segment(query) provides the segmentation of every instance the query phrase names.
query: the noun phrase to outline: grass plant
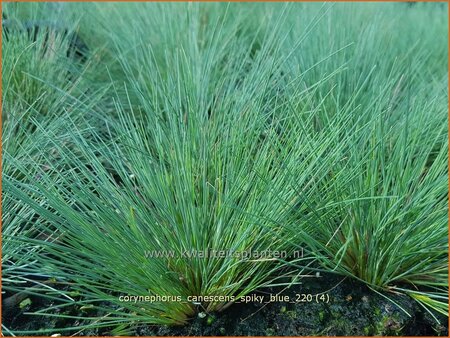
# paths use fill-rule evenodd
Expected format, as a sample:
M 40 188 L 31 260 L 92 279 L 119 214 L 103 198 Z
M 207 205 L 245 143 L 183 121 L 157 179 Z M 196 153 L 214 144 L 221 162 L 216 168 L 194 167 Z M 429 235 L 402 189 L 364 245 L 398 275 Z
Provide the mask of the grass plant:
M 238 298 L 265 286 L 294 284 L 304 269 L 319 269 L 357 278 L 377 292 L 408 294 L 433 315 L 447 313 L 448 238 L 447 45 L 446 11 L 434 4 L 407 8 L 400 4 L 227 4 L 220 3 L 112 4 L 66 4 L 70 27 L 82 36 L 91 50 L 86 64 L 75 63 L 60 52 L 68 49 L 67 35 L 60 36 L 53 54 L 60 57 L 49 58 L 39 49 L 49 37 L 42 33 L 34 42 L 25 33 L 18 40 L 3 40 L 3 151 L 2 155 L 3 289 L 12 294 L 23 293 L 53 301 L 51 306 L 34 311 L 35 315 L 60 318 L 82 324 L 57 328 L 59 333 L 96 327 L 120 332 L 138 324 L 185 325 L 190 319 L 226 309 Z M 9 17 L 43 16 L 47 11 L 43 5 L 11 4 Z M 125 296 L 156 297 L 151 301 L 123 301 Z M 206 252 L 220 252 L 223 257 L 204 257 Z M 303 248 L 307 256 L 295 257 L 295 251 Z M 194 300 L 192 296 L 217 297 L 209 300 Z M 42 328 L 40 333 L 54 333 L 54 328 Z M 276 257 L 273 252 L 285 252 L 287 257 Z M 260 253 L 260 257 L 247 257 L 248 252 Z M 15 331 L 28 335 L 34 331 Z
M 448 24 L 445 11 L 437 6 L 420 5 L 410 10 L 394 14 L 388 4 L 380 5 L 374 17 L 369 19 L 368 4 L 355 5 L 343 4 L 326 13 L 323 22 L 310 34 L 314 36 L 306 41 L 308 54 L 298 50 L 294 63 L 300 73 L 328 53 L 337 52 L 304 76 L 304 82 L 312 81 L 344 64 L 346 68 L 327 83 L 329 92 L 317 91 L 317 102 L 323 102 L 323 108 L 316 118 L 317 127 L 326 131 L 334 128 L 329 119 L 336 114 L 347 114 L 348 132 L 343 133 L 339 142 L 348 144 L 342 147 L 341 160 L 330 165 L 330 174 L 325 185 L 331 205 L 316 212 L 326 214 L 329 219 L 306 227 L 301 223 L 291 231 L 300 242 L 305 235 L 306 241 L 326 268 L 347 276 L 356 277 L 375 289 L 408 294 L 423 304 L 429 305 L 443 314 L 448 314 L 447 294 L 448 278 L 448 174 L 448 112 L 447 43 L 445 39 Z M 347 17 L 343 12 L 355 18 L 351 23 L 344 22 Z M 402 31 L 403 25 L 415 26 L 413 30 Z M 331 28 L 337 26 L 346 27 L 347 31 Z M 430 19 L 437 24 L 430 28 L 428 24 Z M 358 124 L 358 133 L 349 128 Z M 318 8 L 308 7 L 314 12 Z

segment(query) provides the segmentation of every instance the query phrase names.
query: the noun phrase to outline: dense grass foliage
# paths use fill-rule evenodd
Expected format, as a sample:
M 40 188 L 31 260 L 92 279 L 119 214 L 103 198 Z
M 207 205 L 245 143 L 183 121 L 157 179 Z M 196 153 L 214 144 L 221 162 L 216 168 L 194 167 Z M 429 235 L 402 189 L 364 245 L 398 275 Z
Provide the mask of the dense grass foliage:
M 359 278 L 373 287 L 404 292 L 447 315 L 448 233 L 448 175 L 448 133 L 447 24 L 445 16 L 436 16 L 440 8 L 423 6 L 420 11 L 401 11 L 395 14 L 386 6 L 364 4 L 360 6 L 338 6 L 324 14 L 323 23 L 316 26 L 304 44 L 307 54 L 300 48 L 295 52 L 293 66 L 305 83 L 316 81 L 344 64 L 347 70 L 327 82 L 327 92 L 317 91 L 317 102 L 325 102 L 316 123 L 319 129 L 328 130 L 330 117 L 350 109 L 346 123 L 350 126 L 358 125 L 358 132 L 344 132 L 339 143 L 347 143 L 340 155 L 341 160 L 330 165 L 329 180 L 326 184 L 332 205 L 320 211 L 328 213 L 329 220 L 318 225 L 313 223 L 304 234 L 304 226 L 292 228 L 294 234 L 300 233 L 299 241 L 306 235 L 308 243 L 326 267 L 343 274 Z M 318 60 L 325 60 L 304 75 L 302 70 L 311 68 Z M 429 293 L 422 295 L 420 286 L 426 286 Z M 407 33 L 402 28 L 407 26 L 415 28 Z M 378 7 L 378 11 L 370 12 L 370 6 Z M 310 11 L 317 12 L 317 8 L 307 6 Z M 331 27 L 345 27 L 345 31 Z M 347 14 L 353 18 L 349 24 Z M 375 16 L 368 21 L 368 15 Z M 431 20 L 437 24 L 430 26 Z
M 68 111 L 83 103 L 81 93 L 75 84 L 80 78 L 80 71 L 75 64 L 67 61 L 67 53 L 69 42 L 67 36 L 58 31 L 32 28 L 26 29 L 20 22 L 13 19 L 4 19 L 2 46 L 2 181 L 13 177 L 21 182 L 38 180 L 40 173 L 51 169 L 48 163 L 42 160 L 45 151 L 55 157 L 54 151 L 48 146 L 49 142 L 45 135 L 38 131 L 37 123 L 42 123 L 48 133 L 62 134 L 63 112 Z M 42 234 L 33 225 L 38 216 L 29 206 L 21 202 L 17 203 L 8 190 L 2 189 L 2 277 L 4 289 L 16 287 L 27 284 L 28 277 L 16 271 L 29 264 L 31 253 L 39 249 L 37 245 L 16 241 L 17 237 L 21 236 L 42 238 Z M 36 171 L 29 166 L 27 175 L 32 179 L 25 181 L 25 176 L 13 163 L 12 159 L 26 166 L 31 163 L 36 167 Z M 4 13 L 4 17 L 16 18 L 19 8 L 12 8 Z M 35 16 L 30 14 L 30 20 Z
M 238 298 L 264 286 L 294 284 L 305 270 L 326 270 L 366 282 L 373 290 L 389 297 L 390 292 L 404 293 L 419 301 L 430 314 L 447 314 L 448 236 L 447 22 L 445 5 L 361 4 L 321 4 L 115 3 L 107 4 L 67 4 L 57 9 L 65 13 L 64 29 L 38 30 L 36 37 L 23 30 L 3 32 L 3 86 L 2 181 L 3 227 L 2 258 L 3 284 L 11 303 L 9 311 L 14 311 L 13 299 L 29 295 L 53 301 L 37 314 L 84 320 L 84 326 L 59 328 L 68 331 L 92 327 L 124 328 L 138 323 L 161 324 L 184 324 L 192 317 L 226 309 Z M 43 4 L 8 4 L 4 10 L 9 21 L 38 21 L 56 9 Z M 122 301 L 123 296 L 180 297 L 175 301 Z M 87 47 L 81 59 L 75 57 L 72 32 L 82 38 Z M 224 257 L 202 257 L 202 252 L 227 251 Z M 190 296 L 217 297 L 208 301 L 194 301 Z M 251 251 L 259 257 L 244 256 Z
M 34 6 L 7 6 L 3 14 L 2 65 L 2 184 L 11 177 L 23 183 L 30 183 L 40 179 L 44 172 L 49 173 L 55 170 L 59 156 L 49 135 L 57 135 L 61 142 L 68 143 L 65 127 L 69 122 L 76 123 L 80 131 L 91 128 L 82 121 L 89 115 L 93 115 L 90 111 L 92 105 L 97 105 L 100 101 L 99 91 L 87 86 L 88 54 L 83 63 L 77 58 L 72 47 L 75 26 L 59 26 L 47 13 L 46 22 L 39 17 L 38 12 L 39 7 Z M 29 238 L 45 241 L 53 238 L 55 230 L 45 233 L 35 224 L 42 220 L 35 211 L 23 201 L 18 202 L 9 189 L 2 189 L 2 290 L 9 290 L 3 297 L 3 307 L 6 313 L 15 312 L 13 308 L 26 298 L 26 294 L 21 292 L 24 288 L 30 292 L 37 292 L 36 287 L 40 282 L 32 275 L 23 273 L 23 269 L 33 263 L 32 254 L 43 249 L 40 245 L 18 239 Z M 26 174 L 19 169 L 15 162 L 27 167 Z

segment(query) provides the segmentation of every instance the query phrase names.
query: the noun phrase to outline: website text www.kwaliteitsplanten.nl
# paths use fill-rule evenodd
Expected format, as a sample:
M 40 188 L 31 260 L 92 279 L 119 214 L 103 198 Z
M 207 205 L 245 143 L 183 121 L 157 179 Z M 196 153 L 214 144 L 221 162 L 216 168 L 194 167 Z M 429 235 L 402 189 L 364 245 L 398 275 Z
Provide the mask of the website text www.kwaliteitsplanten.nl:
M 290 258 L 295 259 L 304 257 L 302 247 L 298 250 L 292 251 L 262 250 L 260 251 L 256 250 L 237 251 L 239 250 L 219 250 L 215 249 L 197 250 L 196 249 L 176 251 L 177 250 L 147 250 L 144 254 L 147 259 L 160 258 L 185 258 L 189 259 L 206 258 L 226 258 L 249 259 L 283 259 Z

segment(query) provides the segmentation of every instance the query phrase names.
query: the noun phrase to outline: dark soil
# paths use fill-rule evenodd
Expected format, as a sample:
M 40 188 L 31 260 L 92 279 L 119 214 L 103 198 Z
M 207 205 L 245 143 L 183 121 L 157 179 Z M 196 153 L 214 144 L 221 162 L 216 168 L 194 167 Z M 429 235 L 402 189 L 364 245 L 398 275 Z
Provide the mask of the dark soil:
M 365 336 L 378 335 L 406 335 L 410 336 L 425 335 L 443 335 L 448 336 L 447 318 L 440 318 L 442 324 L 438 323 L 412 299 L 407 296 L 387 295 L 411 315 L 410 317 L 392 302 L 372 291 L 363 284 L 349 279 L 345 279 L 331 275 L 318 278 L 308 278 L 303 280 L 302 285 L 296 285 L 280 294 L 289 296 L 291 302 L 271 302 L 260 304 L 253 303 L 245 304 L 237 304 L 220 314 L 194 320 L 191 325 L 179 328 L 175 327 L 139 327 L 135 333 L 142 336 L 158 335 L 163 336 L 209 336 L 214 335 L 229 336 L 297 336 L 314 335 L 323 336 L 346 335 L 354 336 L 359 335 Z M 272 289 L 259 294 L 265 296 L 265 300 L 269 300 L 271 294 L 274 295 L 283 289 Z M 312 299 L 308 302 L 309 297 L 301 295 L 311 295 Z
M 437 335 L 448 336 L 448 318 L 438 317 L 441 323 L 437 323 L 435 319 L 413 300 L 406 296 L 386 294 L 392 301 L 372 291 L 363 284 L 353 280 L 333 275 L 325 275 L 321 277 L 304 278 L 301 283 L 283 291 L 282 287 L 262 290 L 253 294 L 264 297 L 263 302 L 236 303 L 221 313 L 202 315 L 192 320 L 190 324 L 182 327 L 140 325 L 129 327 L 121 327 L 80 330 L 79 335 L 116 335 L 120 334 L 144 336 L 300 336 L 309 335 L 319 336 L 350 335 L 369 336 L 376 335 L 433 336 Z M 3 324 L 10 329 L 19 331 L 55 328 L 55 332 L 43 334 L 62 333 L 56 329 L 85 324 L 68 319 L 30 316 L 22 313 L 36 310 L 43 305 L 33 299 L 32 304 L 13 317 L 3 317 Z M 270 297 L 278 294 L 289 297 L 289 301 L 270 301 Z M 403 310 L 407 311 L 411 316 L 407 315 Z

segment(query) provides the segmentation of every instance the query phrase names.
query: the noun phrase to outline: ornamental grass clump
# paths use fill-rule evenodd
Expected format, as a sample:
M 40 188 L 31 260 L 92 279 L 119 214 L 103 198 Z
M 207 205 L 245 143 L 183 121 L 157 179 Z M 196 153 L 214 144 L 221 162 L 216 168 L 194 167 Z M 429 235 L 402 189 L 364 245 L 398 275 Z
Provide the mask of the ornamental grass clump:
M 310 94 L 297 86 L 294 78 L 282 72 L 284 57 L 279 57 L 281 17 L 274 15 L 273 28 L 263 35 L 260 49 L 254 52 L 251 38 L 237 35 L 238 30 L 227 16 L 215 18 L 210 24 L 213 30 L 205 30 L 202 49 L 195 45 L 199 38 L 184 28 L 184 19 L 197 25 L 201 17 L 196 7 L 188 6 L 178 16 L 160 11 L 167 32 L 174 30 L 187 45 L 167 52 L 163 59 L 156 56 L 152 43 L 140 43 L 131 51 L 119 49 L 118 54 L 127 78 L 126 93 L 130 93 L 128 103 L 116 102 L 116 118 L 107 122 L 108 137 L 94 128 L 82 136 L 75 125 L 67 125 L 67 133 L 71 134 L 68 144 L 40 127 L 58 153 L 56 168 L 32 184 L 8 176 L 3 185 L 19 201 L 25 201 L 42 219 L 33 226 L 44 233 L 53 232 L 52 241 L 22 237 L 23 242 L 42 246 L 42 251 L 32 257 L 34 264 L 21 269 L 23 273 L 38 274 L 54 281 L 63 296 L 58 307 L 88 307 L 108 315 L 95 317 L 84 327 L 99 327 L 122 323 L 184 324 L 198 313 L 206 314 L 224 309 L 240 297 L 262 286 L 288 284 L 300 272 L 287 269 L 286 261 L 301 263 L 309 259 L 295 253 L 295 247 L 285 240 L 285 228 L 292 220 L 291 213 L 298 201 L 297 192 L 289 187 L 294 183 L 303 186 L 302 196 L 305 200 L 314 193 L 314 177 L 324 175 L 333 156 L 328 150 L 338 136 L 320 133 L 313 139 L 312 120 L 317 108 L 309 106 Z M 29 167 L 11 158 L 18 170 L 29 180 Z M 55 290 L 43 287 L 38 291 L 47 297 L 55 297 Z M 53 316 L 54 307 L 36 312 L 41 315 Z M 224 251 L 226 256 L 205 257 L 205 253 Z M 192 296 L 205 297 L 206 301 L 198 300 Z M 153 297 L 154 301 L 145 301 L 145 296 Z M 47 154 L 42 154 L 44 159 L 51 160 Z
M 65 320 L 56 332 L 81 332 L 89 328 L 104 328 L 102 332 L 125 332 L 140 324 L 182 325 L 198 316 L 202 318 L 229 307 L 240 297 L 264 287 L 296 284 L 305 269 L 332 272 L 358 279 L 389 298 L 390 292 L 410 295 L 429 311 L 446 313 L 447 271 L 447 104 L 446 47 L 432 42 L 447 27 L 439 11 L 421 5 L 405 14 L 393 11 L 398 4 L 359 4 L 314 5 L 188 3 L 184 4 L 67 4 L 67 15 L 78 19 L 90 48 L 86 62 L 47 60 L 26 34 L 17 43 L 4 39 L 3 112 L 21 112 L 5 119 L 3 133 L 3 289 L 13 295 L 38 296 L 44 305 L 32 314 Z M 76 10 L 89 11 L 83 18 L 76 17 Z M 53 333 L 57 330 L 47 326 L 40 333 Z M 22 53 L 29 61 L 19 63 Z M 427 17 L 437 19 L 429 26 Z M 22 330 L 13 334 L 36 333 Z
M 340 11 L 351 10 L 357 20 L 365 20 L 366 7 L 343 4 L 328 13 L 328 19 L 318 25 L 314 33 L 315 48 L 310 50 L 318 59 L 337 50 L 336 57 L 324 60 L 323 67 L 332 69 L 347 59 L 346 70 L 335 76 L 326 99 L 321 92 L 316 101 L 324 102 L 324 113 L 317 116 L 317 126 L 325 131 L 333 127 L 329 122 L 330 116 L 345 114 L 348 126 L 357 127 L 349 133 L 345 132 L 339 142 L 348 144 L 342 147 L 341 160 L 331 165 L 327 194 L 331 203 L 316 210 L 329 216 L 319 224 L 313 223 L 307 228 L 302 221 L 292 232 L 300 242 L 304 239 L 325 268 L 347 276 L 355 277 L 377 290 L 408 294 L 421 303 L 428 310 L 434 309 L 444 315 L 448 314 L 447 293 L 448 277 L 448 194 L 447 51 L 445 11 L 438 7 L 421 7 L 395 14 L 382 9 L 377 17 L 365 21 L 365 31 L 361 32 L 358 25 L 346 31 L 334 30 L 331 36 L 323 34 L 331 27 L 340 25 L 345 18 Z M 313 63 L 298 52 L 296 60 L 304 68 Z M 313 81 L 323 69 L 319 67 L 305 77 L 305 81 Z M 416 26 L 414 30 L 407 29 L 412 25 Z
M 13 3 L 3 8 L 2 53 L 2 235 L 2 304 L 6 316 L 16 313 L 20 302 L 28 296 L 23 290 L 32 291 L 42 280 L 39 274 L 28 274 L 22 270 L 33 263 L 32 255 L 42 249 L 38 243 L 26 243 L 22 238 L 46 240 L 52 237 L 53 232 L 43 233 L 35 224 L 41 222 L 40 215 L 25 202 L 17 200 L 5 186 L 5 181 L 12 178 L 22 184 L 36 182 L 44 172 L 50 173 L 55 169 L 54 165 L 59 159 L 48 135 L 57 135 L 63 143 L 68 141 L 64 126 L 69 122 L 78 124 L 80 132 L 88 125 L 82 125 L 82 118 L 90 105 L 97 102 L 97 94 L 90 91 L 88 104 L 86 81 L 80 77 L 88 67 L 74 57 L 71 45 L 73 34 L 72 29 L 63 30 L 49 24 L 39 24 L 35 12 L 30 12 L 27 17 Z M 25 175 L 19 168 L 18 163 L 27 169 Z M 42 133 L 41 129 L 45 129 L 47 134 Z M 52 160 L 45 159 L 44 154 Z

